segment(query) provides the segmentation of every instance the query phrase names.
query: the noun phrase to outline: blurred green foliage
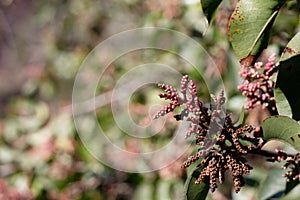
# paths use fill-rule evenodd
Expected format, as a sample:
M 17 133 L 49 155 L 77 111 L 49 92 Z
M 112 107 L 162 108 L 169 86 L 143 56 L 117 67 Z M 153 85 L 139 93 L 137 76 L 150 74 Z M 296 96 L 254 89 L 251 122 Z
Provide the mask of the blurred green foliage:
M 80 65 L 92 49 L 99 43 L 114 34 L 137 27 L 163 27 L 182 32 L 199 42 L 213 58 L 221 73 L 225 84 L 228 98 L 228 108 L 237 120 L 244 101 L 237 91 L 239 63 L 227 40 L 227 23 L 234 6 L 228 1 L 223 2 L 213 24 L 207 27 L 199 2 L 191 0 L 168 0 L 164 1 L 154 0 L 145 1 L 137 0 L 110 1 L 104 0 L 52 0 L 44 1 L 0 0 L 0 50 L 0 81 L 0 199 L 105 199 L 109 200 L 118 199 L 150 200 L 183 199 L 183 187 L 186 175 L 181 166 L 181 159 L 168 167 L 151 173 L 139 174 L 120 172 L 103 165 L 89 154 L 77 136 L 72 117 L 71 100 L 73 83 Z M 99 92 L 110 91 L 120 76 L 130 69 L 130 66 L 151 62 L 165 61 L 184 74 L 189 74 L 191 79 L 203 82 L 201 75 L 213 77 L 214 73 L 205 55 L 194 52 L 187 52 L 198 57 L 200 65 L 205 66 L 204 74 L 200 75 L 180 59 L 175 59 L 166 52 L 150 51 L 138 52 L 131 56 L 117 60 L 109 69 L 108 75 L 104 77 L 103 84 L 99 85 Z M 283 10 L 275 24 L 273 41 L 269 51 L 279 52 L 299 27 L 294 17 L 295 10 Z M 148 110 L 152 103 L 162 102 L 155 96 L 158 92 L 156 87 L 148 87 L 136 93 L 132 98 L 130 111 L 137 124 L 149 119 Z M 120 130 L 116 130 L 109 105 L 105 103 L 101 113 L 97 113 L 100 125 L 114 138 L 120 138 L 124 141 L 131 142 Z M 145 142 L 141 147 L 147 149 L 162 146 L 169 141 L 176 126 L 171 119 L 160 133 Z M 203 99 L 210 99 L 204 83 L 200 93 Z M 231 196 L 230 183 L 224 196 Z M 294 23 L 285 23 L 286 19 Z M 183 155 L 183 161 L 189 155 Z

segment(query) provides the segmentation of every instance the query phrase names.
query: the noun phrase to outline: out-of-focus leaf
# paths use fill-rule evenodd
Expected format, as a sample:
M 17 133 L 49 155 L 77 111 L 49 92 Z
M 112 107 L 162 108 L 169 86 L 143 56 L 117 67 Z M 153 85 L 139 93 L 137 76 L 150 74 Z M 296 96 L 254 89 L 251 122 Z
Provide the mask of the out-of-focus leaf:
M 148 182 L 143 182 L 145 183 L 140 184 L 135 193 L 134 197 L 131 199 L 135 200 L 139 200 L 141 199 L 146 200 L 150 200 L 154 199 L 154 189 L 153 184 L 152 184 Z
M 42 190 L 47 190 L 51 188 L 55 187 L 54 182 L 50 179 L 48 178 L 50 177 L 40 176 L 35 176 L 32 183 L 31 184 L 32 192 L 37 196 L 42 195 L 40 194 L 44 191 Z
M 218 7 L 222 1 L 223 0 L 201 0 L 201 4 L 203 12 L 205 15 L 208 21 L 208 23 L 210 23 L 212 19 L 212 17 L 215 11 Z
M 283 93 L 280 88 L 275 88 L 275 92 L 274 93 L 276 101 L 276 106 L 278 111 L 280 115 L 285 116 L 292 117 L 292 111 L 288 101 Z
M 185 188 L 186 199 L 189 200 L 205 200 L 209 190 L 209 185 L 207 182 L 203 182 L 199 184 L 195 184 L 195 182 L 199 176 L 202 169 L 203 168 L 196 168 L 190 175 L 187 179 L 186 181 Z
M 238 120 L 236 123 L 236 125 L 243 125 L 245 122 L 245 110 L 246 109 L 242 108 L 239 119 Z
M 4 146 L 0 146 L 0 160 L 1 164 L 5 165 L 3 164 L 11 162 L 17 157 L 18 152 L 17 152 L 10 148 L 8 148 Z
M 258 199 L 254 197 L 258 196 L 257 195 L 257 188 L 253 187 L 244 187 L 237 193 L 233 192 L 231 193 L 232 197 L 229 199 L 234 200 L 243 200 Z
M 182 180 L 173 178 L 170 179 L 161 179 L 156 183 L 155 194 L 156 192 L 155 197 L 154 199 L 158 200 L 175 199 L 182 199 L 183 192 L 183 184 Z
M 23 130 L 31 131 L 35 131 L 36 130 L 46 123 L 50 116 L 50 112 L 47 104 L 43 102 L 31 102 L 23 101 L 25 102 L 20 102 L 20 110 L 22 109 L 26 113 L 23 117 L 22 114 L 18 119 L 20 126 Z
M 69 115 L 63 114 L 60 115 L 55 117 L 51 122 L 51 129 L 53 132 L 53 134 L 59 137 L 66 137 L 70 136 L 73 132 L 73 122 Z
M 300 75 L 300 55 L 297 55 L 281 62 L 280 63 L 279 70 L 276 83 L 276 87 L 281 89 L 287 100 L 288 101 L 292 111 L 292 115 L 293 119 L 300 120 L 300 93 L 298 92 L 300 87 L 300 83 L 299 79 Z M 300 42 L 298 44 L 300 47 Z
M 258 194 L 258 200 L 264 200 L 276 197 L 280 197 L 279 196 L 284 194 L 285 188 L 286 179 L 282 176 L 283 172 L 283 170 L 279 168 L 280 169 L 276 169 L 269 171 L 268 175 L 263 181 L 260 185 L 259 191 Z
M 229 26 L 229 39 L 239 59 L 244 59 L 250 55 L 254 55 L 255 57 L 260 54 L 262 50 L 267 46 L 270 30 L 281 6 L 285 3 L 286 0 L 263 0 L 265 1 L 257 0 L 240 0 L 237 5 L 230 19 Z
M 263 121 L 262 126 L 261 124 L 263 131 L 263 139 L 268 141 L 274 139 L 283 141 L 289 144 L 293 147 L 298 151 L 300 151 L 300 126 L 297 121 L 294 120 L 288 117 L 282 116 L 272 116 Z
M 170 195 L 169 191 L 170 193 L 171 182 L 169 181 L 159 180 L 157 184 L 157 188 L 156 199 L 159 200 L 171 199 Z

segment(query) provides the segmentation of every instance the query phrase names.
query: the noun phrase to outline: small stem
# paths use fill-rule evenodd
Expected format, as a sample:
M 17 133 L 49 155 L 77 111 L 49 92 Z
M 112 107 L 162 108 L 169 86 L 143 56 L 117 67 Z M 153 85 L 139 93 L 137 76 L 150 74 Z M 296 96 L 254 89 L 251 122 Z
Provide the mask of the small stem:
M 271 115 L 272 116 L 279 115 L 276 105 L 276 103 L 275 99 L 270 101 L 268 106 L 267 107 L 267 108 L 269 111 Z M 272 96 L 274 97 L 274 92 L 272 92 Z
M 277 108 L 275 107 L 273 107 L 277 109 L 273 110 L 273 109 L 268 107 L 269 113 L 270 111 L 271 116 L 274 116 L 279 115 Z

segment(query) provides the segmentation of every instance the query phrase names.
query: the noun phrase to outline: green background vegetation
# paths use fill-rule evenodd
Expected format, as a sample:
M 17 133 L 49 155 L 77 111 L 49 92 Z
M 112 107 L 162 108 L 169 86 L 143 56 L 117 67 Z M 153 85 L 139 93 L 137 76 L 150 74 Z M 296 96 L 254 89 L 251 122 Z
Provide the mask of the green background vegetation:
M 239 59 L 233 51 L 228 41 L 227 34 L 228 19 L 233 11 L 236 0 L 223 1 L 210 26 L 207 25 L 199 2 L 184 0 L 168 0 L 164 1 L 152 0 L 145 1 L 137 0 L 84 0 L 51 0 L 45 1 L 31 0 L 0 0 L 0 116 L 0 197 L 5 194 L 4 199 L 116 199 L 151 200 L 182 199 L 184 194 L 184 184 L 187 174 L 180 166 L 189 155 L 185 155 L 170 166 L 151 173 L 139 174 L 116 171 L 94 159 L 86 150 L 79 139 L 73 123 L 71 104 L 73 83 L 77 72 L 83 60 L 97 44 L 116 33 L 139 27 L 161 27 L 182 32 L 199 42 L 212 57 L 222 75 L 228 99 L 227 106 L 234 119 L 238 119 L 245 99 L 240 95 L 236 88 L 240 81 L 238 77 Z M 191 79 L 202 82 L 201 76 L 215 77 L 207 57 L 200 52 L 186 52 L 198 57 L 200 65 L 205 69 L 201 75 L 166 52 L 148 50 L 134 53 L 113 63 L 105 80 L 106 86 L 99 85 L 99 93 L 111 90 L 117 80 L 134 65 L 152 62 L 166 62 L 183 74 L 189 74 Z M 292 37 L 299 31 L 297 4 L 293 0 L 282 8 L 271 31 L 270 44 L 260 57 L 264 62 L 273 51 L 279 55 Z M 215 193 L 207 198 L 248 199 L 257 195 L 262 185 L 267 183 L 278 167 L 265 162 L 259 158 L 250 158 L 258 167 L 247 180 L 247 187 L 243 188 L 239 194 L 232 194 L 230 179 Z M 135 121 L 142 124 L 149 119 L 148 110 L 153 103 L 162 103 L 156 95 L 160 91 L 153 86 L 137 92 L 132 99 L 130 113 Z M 111 113 L 110 105 L 106 104 L 98 115 L 99 122 L 114 140 L 118 140 L 126 148 L 134 150 L 137 141 L 128 137 L 117 128 Z M 172 134 L 177 125 L 171 116 L 166 127 L 151 139 L 143 142 L 138 148 L 145 149 L 161 147 L 172 138 Z M 247 119 L 249 123 L 255 125 L 259 124 L 264 114 L 260 109 L 250 112 Z M 207 100 L 209 96 L 206 87 L 199 87 L 202 100 Z M 282 145 L 275 143 L 271 148 Z

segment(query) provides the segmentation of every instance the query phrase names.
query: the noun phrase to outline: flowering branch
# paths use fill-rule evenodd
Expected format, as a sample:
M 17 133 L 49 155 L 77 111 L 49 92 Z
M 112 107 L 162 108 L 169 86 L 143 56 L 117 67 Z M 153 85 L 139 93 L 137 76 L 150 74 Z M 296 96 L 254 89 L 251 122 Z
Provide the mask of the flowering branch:
M 248 152 L 257 147 L 260 142 L 260 138 L 253 135 L 253 127 L 248 125 L 239 127 L 235 127 L 232 122 L 230 115 L 225 113 L 223 108 L 225 101 L 224 93 L 222 90 L 218 98 L 212 95 L 212 99 L 213 101 L 207 109 L 197 96 L 197 90 L 195 84 L 192 80 L 188 81 L 188 75 L 182 77 L 180 88 L 180 93 L 170 85 L 160 84 L 158 86 L 166 92 L 163 94 L 159 94 L 159 97 L 172 101 L 156 114 L 154 118 L 157 118 L 173 111 L 177 107 L 183 106 L 181 113 L 174 116 L 177 120 L 187 120 L 190 124 L 189 128 L 185 134 L 186 138 L 192 135 L 195 135 L 195 142 L 199 147 L 197 154 L 190 156 L 182 165 L 185 169 L 202 158 L 203 158 L 198 166 L 204 167 L 195 183 L 201 183 L 208 177 L 210 181 L 210 187 L 213 192 L 217 187 L 217 182 L 224 183 L 225 171 L 230 170 L 234 183 L 235 191 L 238 192 L 245 183 L 243 176 L 243 174 L 248 174 L 252 168 L 247 162 L 245 156 Z M 248 141 L 247 145 L 243 142 Z
M 206 108 L 197 96 L 197 90 L 194 82 L 185 75 L 182 79 L 179 92 L 171 86 L 159 83 L 159 87 L 163 89 L 166 93 L 160 93 L 158 97 L 172 101 L 155 115 L 155 119 L 174 111 L 175 108 L 181 107 L 183 111 L 173 116 L 177 120 L 185 120 L 191 123 L 185 134 L 186 137 L 195 136 L 195 143 L 198 147 L 197 153 L 191 156 L 183 163 L 182 167 L 186 168 L 197 162 L 197 166 L 201 170 L 200 174 L 195 183 L 201 183 L 209 179 L 209 185 L 212 192 L 217 188 L 217 183 L 224 183 L 225 172 L 229 170 L 233 179 L 235 192 L 238 192 L 245 183 L 243 175 L 248 174 L 252 168 L 247 162 L 246 155 L 250 153 L 265 156 L 268 161 L 287 161 L 282 167 L 292 169 L 284 175 L 288 181 L 293 180 L 300 180 L 300 154 L 292 155 L 280 150 L 275 152 L 271 152 L 261 149 L 266 142 L 261 138 L 262 130 L 260 127 L 255 128 L 249 125 L 244 125 L 234 126 L 230 114 L 226 114 L 223 108 L 225 101 L 224 92 L 221 91 L 218 98 L 212 95 L 213 102 Z M 270 91 L 272 84 L 269 79 L 276 70 L 277 65 L 273 65 L 274 57 L 271 57 L 265 66 L 263 75 L 250 69 L 250 71 L 244 70 L 242 73 L 246 80 L 257 81 L 253 84 L 263 86 L 263 91 L 261 96 L 257 95 L 256 90 L 250 90 L 250 85 L 245 85 L 244 92 L 249 94 L 248 99 L 253 98 L 248 103 L 249 108 L 258 102 L 270 107 L 272 101 L 275 103 L 274 97 Z M 263 65 L 259 63 L 252 69 L 259 69 Z

